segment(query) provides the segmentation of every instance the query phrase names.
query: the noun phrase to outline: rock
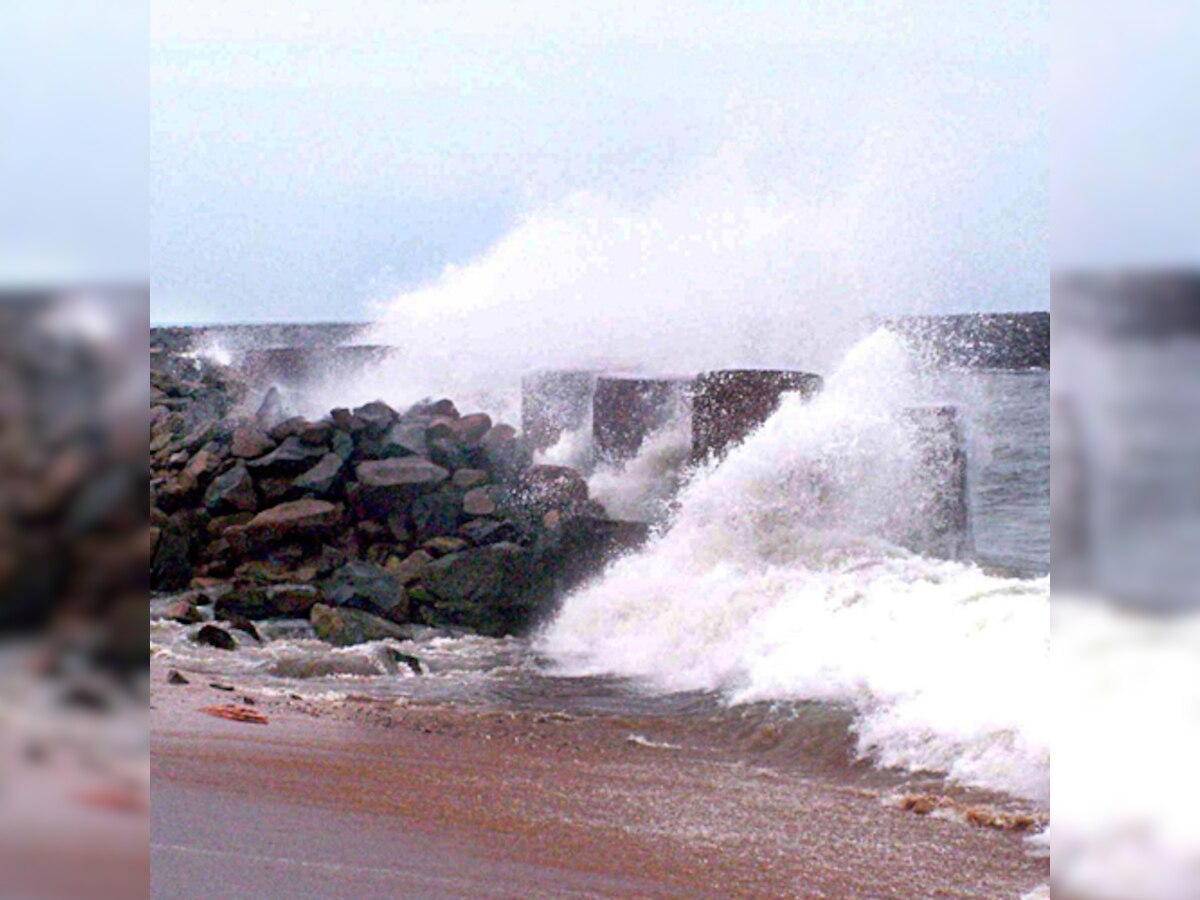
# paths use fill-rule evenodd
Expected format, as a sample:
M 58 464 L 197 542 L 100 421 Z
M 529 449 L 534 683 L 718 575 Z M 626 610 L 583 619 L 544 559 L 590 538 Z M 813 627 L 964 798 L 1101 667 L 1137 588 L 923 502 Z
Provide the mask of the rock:
M 330 442 L 332 452 L 336 454 L 345 461 L 349 461 L 355 452 L 355 444 L 353 439 L 349 433 L 343 430 L 338 430 L 333 432 Z
M 492 543 L 505 542 L 516 542 L 518 535 L 518 531 L 516 527 L 511 521 L 479 518 L 470 521 L 459 527 L 459 535 L 472 544 L 479 546 Z
M 484 465 L 492 474 L 501 479 L 511 479 L 532 463 L 532 453 L 528 446 L 519 438 L 514 428 L 505 424 L 494 425 L 481 440 L 480 444 Z
M 268 430 L 284 418 L 282 401 L 280 393 L 276 387 L 272 386 L 268 390 L 256 412 L 254 418 L 255 424 L 264 431 Z
M 445 398 L 435 401 L 427 400 L 416 404 L 405 413 L 406 418 L 411 416 L 429 418 L 439 417 L 458 418 L 459 413 L 455 405 L 451 400 Z
M 335 428 L 348 433 L 354 430 L 355 420 L 351 411 L 347 408 L 338 407 L 330 411 L 330 416 Z
M 390 459 L 360 463 L 356 469 L 358 487 L 355 497 L 356 507 L 364 517 L 384 519 L 393 510 L 406 508 L 414 499 L 435 489 L 449 478 L 449 472 L 439 466 L 418 457 L 406 457 L 401 459 Z
M 462 509 L 467 516 L 490 516 L 495 514 L 497 510 L 497 505 L 491 494 L 490 490 L 486 487 L 478 487 L 467 492 L 463 499 Z
M 203 617 L 195 605 L 187 599 L 180 597 L 172 600 L 160 607 L 157 611 L 159 617 L 187 625 L 199 623 Z
M 434 557 L 441 557 L 460 552 L 470 545 L 463 539 L 449 536 L 439 536 L 424 542 L 423 548 Z
M 265 508 L 278 505 L 293 500 L 300 499 L 302 492 L 293 484 L 293 480 L 289 477 L 261 477 L 256 480 L 256 487 L 260 500 L 260 505 Z
M 317 464 L 293 481 L 293 486 L 304 492 L 310 492 L 322 497 L 331 495 L 336 493 L 341 484 L 346 461 L 336 453 L 330 452 L 321 458 Z
M 328 445 L 333 432 L 332 424 L 328 421 L 310 422 L 297 435 L 305 445 L 324 447 Z
M 218 649 L 229 651 L 236 650 L 237 643 L 230 633 L 224 629 L 208 623 L 202 627 L 193 638 L 195 642 Z
M 389 406 L 381 401 L 374 401 L 353 410 L 353 416 L 363 423 L 368 431 L 379 433 L 386 431 L 397 419 L 397 413 Z
M 465 446 L 455 437 L 446 438 L 427 438 L 427 453 L 431 462 L 450 471 L 477 466 L 478 453 Z
M 475 413 L 463 416 L 454 421 L 453 432 L 459 441 L 468 445 L 477 445 L 492 427 L 491 417 L 484 413 Z
M 175 669 L 170 669 L 167 675 L 166 682 L 172 685 L 185 685 L 190 683 L 190 681 Z
M 454 487 L 460 490 L 467 491 L 487 483 L 488 479 L 488 474 L 485 470 L 477 469 L 460 469 L 453 474 L 452 483 Z
M 308 428 L 310 424 L 308 420 L 301 416 L 294 416 L 283 421 L 271 428 L 269 431 L 270 436 L 277 442 L 281 442 L 285 440 L 289 437 L 297 437 Z
M 189 585 L 193 572 L 190 560 L 190 542 L 187 534 L 172 521 L 161 530 L 151 565 L 151 586 L 153 590 L 172 591 L 184 590 Z
M 251 619 L 267 618 L 276 614 L 276 609 L 269 599 L 265 590 L 257 586 L 246 584 L 235 584 L 232 589 L 217 599 L 214 604 L 213 613 L 215 618 L 231 622 L 238 618 Z
M 530 582 L 529 559 L 527 552 L 515 544 L 501 543 L 468 550 L 438 559 L 427 567 L 422 577 L 422 586 L 433 598 L 432 614 L 436 624 L 465 627 L 489 636 L 504 636 L 524 627 L 531 621 L 533 611 L 528 586 Z
M 452 493 L 434 492 L 420 497 L 413 502 L 410 508 L 410 513 L 417 541 L 422 543 L 433 538 L 454 534 L 457 530 L 462 517 L 462 505 L 458 497 Z
M 406 587 L 410 583 L 419 580 L 426 567 L 433 562 L 434 557 L 424 550 L 418 550 L 403 559 L 388 563 L 384 568 L 398 580 L 401 585 Z
M 256 510 L 258 502 L 253 480 L 244 463 L 239 463 L 214 479 L 204 497 L 204 503 L 209 512 L 217 515 Z
M 520 486 L 523 501 L 535 504 L 540 508 L 549 508 L 562 509 L 585 503 L 588 499 L 588 489 L 587 482 L 579 472 L 569 467 L 549 465 L 537 465 L 529 468 L 522 475 Z
M 324 584 L 325 604 L 333 607 L 359 609 L 401 624 L 408 621 L 410 611 L 408 598 L 403 583 L 397 576 L 378 566 L 360 561 L 351 561 L 336 571 Z
M 298 538 L 329 535 L 341 524 L 342 508 L 325 500 L 302 499 L 281 504 L 261 512 L 244 528 L 252 546 L 262 547 Z
M 226 623 L 232 628 L 241 631 L 245 633 L 259 643 L 263 643 L 263 639 L 257 628 L 248 617 L 239 615 L 232 615 L 225 619 Z
M 401 420 L 389 429 L 379 445 L 376 458 L 399 458 L 409 456 L 423 456 L 427 454 L 426 429 L 422 421 L 405 421 Z
M 391 655 L 394 662 L 405 665 L 416 675 L 423 675 L 423 670 L 422 665 L 417 657 L 410 654 L 400 652 L 393 649 Z
M 409 638 L 408 632 L 394 623 L 358 609 L 350 608 L 334 608 L 321 603 L 312 608 L 310 619 L 317 637 L 335 646 L 343 647 L 385 639 L 405 640 Z
M 276 449 L 264 456 L 247 462 L 248 468 L 256 475 L 297 475 L 308 469 L 324 456 L 325 452 L 322 448 L 304 444 L 297 436 L 293 435 L 286 438 Z
M 244 459 L 250 459 L 264 456 L 276 447 L 276 443 L 263 430 L 251 425 L 247 425 L 236 428 L 233 433 L 230 451 L 233 456 Z
M 276 616 L 307 618 L 313 606 L 325 601 L 323 590 L 313 585 L 305 584 L 277 584 L 267 587 L 267 596 L 269 604 L 273 607 Z
M 554 528 L 541 534 L 531 551 L 532 567 L 536 581 L 536 594 L 548 600 L 556 599 L 596 575 L 617 558 L 640 548 L 649 539 L 650 529 L 646 523 L 618 521 L 592 516 L 578 516 L 564 519 Z

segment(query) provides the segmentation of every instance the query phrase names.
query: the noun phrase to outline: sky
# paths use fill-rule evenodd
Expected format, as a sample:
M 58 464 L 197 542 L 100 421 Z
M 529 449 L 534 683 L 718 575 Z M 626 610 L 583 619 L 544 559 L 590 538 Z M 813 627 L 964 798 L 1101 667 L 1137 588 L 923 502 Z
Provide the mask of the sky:
M 839 211 L 868 305 L 882 310 L 1044 307 L 1049 235 L 1048 14 L 1042 2 L 946 3 L 931 0 L 611 3 L 312 0 L 151 0 L 149 9 L 134 0 L 12 0 L 0 6 L 0 281 L 150 277 L 153 319 L 168 322 L 360 319 L 489 255 L 526 222 L 585 194 L 627 211 L 654 232 L 655 247 L 689 239 L 687 209 L 675 209 L 658 224 L 647 213 L 708 189 L 721 203 L 701 203 L 694 220 L 709 231 L 747 206 Z
M 946 279 L 945 290 L 888 297 L 890 285 L 878 285 L 879 306 L 1044 308 L 1048 230 L 1048 141 L 1045 102 L 1047 22 L 1039 3 L 799 2 L 565 4 L 554 2 L 216 2 L 212 0 L 154 0 L 151 6 L 150 249 L 154 319 L 163 322 L 363 319 L 372 315 L 379 300 L 431 283 L 446 268 L 477 260 L 529 215 L 579 190 L 645 204 L 736 143 L 754 157 L 756 177 L 787 185 L 780 195 L 808 200 L 843 194 L 861 175 L 852 164 L 872 144 L 900 144 L 905 165 L 889 169 L 887 191 L 912 195 L 882 216 L 904 234 L 869 234 L 880 247 L 903 244 Z

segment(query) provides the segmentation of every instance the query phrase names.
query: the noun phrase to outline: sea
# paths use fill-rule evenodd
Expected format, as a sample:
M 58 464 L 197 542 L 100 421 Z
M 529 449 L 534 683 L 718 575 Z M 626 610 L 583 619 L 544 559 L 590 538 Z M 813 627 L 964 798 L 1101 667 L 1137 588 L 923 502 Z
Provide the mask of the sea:
M 260 691 L 335 702 L 347 697 L 635 718 L 663 724 L 660 732 L 676 743 L 717 744 L 751 764 L 797 767 L 838 778 L 986 793 L 1048 810 L 1050 793 L 1050 376 L 1049 371 L 931 370 L 916 364 L 897 336 L 882 329 L 859 340 L 826 372 L 826 388 L 809 402 L 787 396 L 774 416 L 719 462 L 687 469 L 683 428 L 667 425 L 632 462 L 591 471 L 592 494 L 614 510 L 658 508 L 652 540 L 569 595 L 531 635 L 500 640 L 428 629 L 401 648 L 420 657 L 425 672 L 414 676 L 381 643 L 336 650 L 316 640 L 305 620 L 261 622 L 262 644 L 239 632 L 236 652 L 213 651 L 189 640 L 195 630 L 155 616 L 164 598 L 151 599 L 150 647 L 165 663 Z M 888 540 L 896 521 L 915 514 L 907 480 L 915 452 L 899 426 L 902 409 L 926 403 L 955 404 L 964 427 L 973 551 L 965 559 L 936 559 Z M 588 452 L 588 434 L 567 435 L 547 456 L 566 462 Z

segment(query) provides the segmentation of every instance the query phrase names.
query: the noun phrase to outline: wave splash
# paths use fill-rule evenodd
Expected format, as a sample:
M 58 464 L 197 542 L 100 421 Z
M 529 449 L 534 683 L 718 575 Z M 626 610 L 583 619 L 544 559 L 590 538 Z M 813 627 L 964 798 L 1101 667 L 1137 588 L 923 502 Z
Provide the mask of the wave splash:
M 613 674 L 641 678 L 652 690 L 715 690 L 733 704 L 764 700 L 817 700 L 850 706 L 859 753 L 884 766 L 945 773 L 955 781 L 1046 802 L 1049 794 L 1049 732 L 1046 690 L 1049 674 L 1049 581 L 994 577 L 971 565 L 922 558 L 878 536 L 905 529 L 915 452 L 899 414 L 918 395 L 908 356 L 897 338 L 881 330 L 855 346 L 813 402 L 785 401 L 775 416 L 720 464 L 698 472 L 682 492 L 672 524 L 642 553 L 619 561 L 600 579 L 571 596 L 536 641 L 563 675 Z

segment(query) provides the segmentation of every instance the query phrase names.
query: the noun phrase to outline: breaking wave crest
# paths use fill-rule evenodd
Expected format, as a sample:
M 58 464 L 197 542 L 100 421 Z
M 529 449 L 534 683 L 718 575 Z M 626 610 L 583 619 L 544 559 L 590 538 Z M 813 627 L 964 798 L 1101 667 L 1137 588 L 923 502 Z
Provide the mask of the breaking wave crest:
M 1049 579 L 1023 580 L 992 576 L 974 565 L 925 558 L 883 537 L 903 532 L 918 511 L 911 499 L 915 452 L 899 415 L 916 394 L 908 356 L 896 338 L 880 331 L 856 345 L 814 401 L 785 400 L 777 414 L 721 463 L 699 471 L 682 492 L 671 525 L 641 553 L 618 561 L 598 580 L 569 597 L 537 642 L 562 674 L 631 676 L 660 691 L 711 690 L 733 703 L 767 700 L 817 700 L 850 707 L 859 752 L 884 766 L 941 772 L 960 783 L 1005 791 L 1043 803 L 1049 796 L 1049 732 L 1046 690 L 1049 674 Z

